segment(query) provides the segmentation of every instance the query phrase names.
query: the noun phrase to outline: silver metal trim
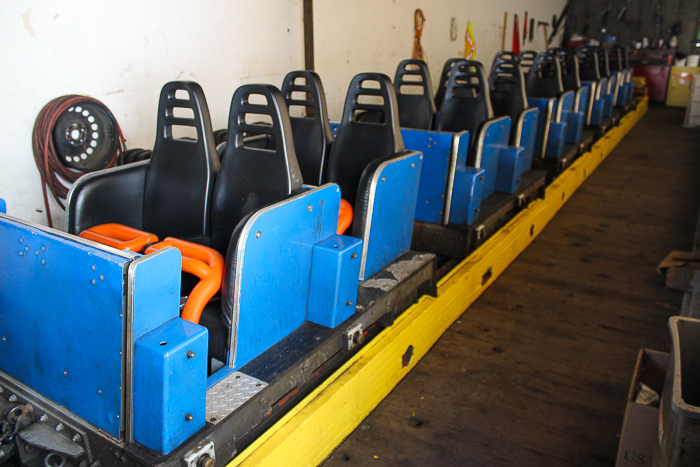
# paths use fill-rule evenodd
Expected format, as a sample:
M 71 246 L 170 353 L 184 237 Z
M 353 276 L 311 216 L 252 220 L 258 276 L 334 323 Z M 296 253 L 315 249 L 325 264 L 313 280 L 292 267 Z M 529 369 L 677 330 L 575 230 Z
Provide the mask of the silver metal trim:
M 336 187 L 339 193 L 340 189 L 337 184 L 331 183 L 327 183 L 323 185 L 296 195 L 279 202 L 262 208 L 255 212 L 247 221 L 238 239 L 238 259 L 236 261 L 236 267 L 234 280 L 233 301 L 233 305 L 231 317 L 231 321 L 229 347 L 229 361 L 228 366 L 233 369 L 235 364 L 237 341 L 237 331 L 240 308 L 240 296 L 241 276 L 245 253 L 245 239 L 247 239 L 255 222 L 263 215 L 281 206 L 285 205 L 302 198 L 327 187 Z
M 448 164 L 445 198 L 443 205 L 443 212 L 441 224 L 446 227 L 449 223 L 453 196 L 454 184 L 456 173 L 456 168 L 459 146 L 461 138 L 464 134 L 468 134 L 467 130 L 456 133 L 454 133 L 452 137 L 452 145 L 450 151 L 450 156 Z M 468 147 L 466 157 L 468 158 Z
M 571 91 L 574 92 L 574 100 L 573 111 L 578 113 L 579 109 L 582 88 L 580 87 L 575 90 L 577 91 Z
M 481 168 L 481 162 L 485 138 L 487 129 L 493 124 L 500 122 L 506 119 L 510 120 L 510 116 L 504 116 L 500 117 L 487 120 L 481 127 L 479 132 L 476 150 L 476 159 L 474 163 L 474 168 Z
M 378 166 L 374 173 L 370 186 L 368 207 L 363 234 L 363 242 L 361 258 L 359 281 L 364 281 L 365 277 L 366 261 L 373 214 L 374 200 L 379 179 L 382 172 L 388 165 L 412 157 L 421 153 L 418 151 L 408 151 L 404 156 L 396 157 L 384 162 Z
M 133 417 L 134 403 L 133 398 L 134 390 L 133 386 L 134 364 L 134 348 L 135 344 L 133 331 L 134 307 L 134 296 L 135 282 L 134 271 L 137 266 L 142 263 L 168 251 L 177 249 L 173 247 L 165 247 L 148 255 L 139 257 L 130 262 L 126 266 L 126 277 L 127 281 L 125 307 L 124 312 L 123 329 L 124 341 L 122 346 L 124 355 L 123 364 L 122 401 L 123 407 L 121 420 L 123 425 L 125 444 L 129 444 L 134 441 L 133 424 Z
M 595 96 L 598 88 L 597 86 L 597 82 L 593 81 L 590 84 L 589 88 L 588 107 L 586 114 L 586 125 L 590 127 L 593 105 L 596 98 Z
M 47 233 L 52 234 L 64 239 L 68 240 L 106 252 L 120 257 L 129 260 L 136 258 L 139 254 L 126 250 L 120 250 L 103 244 L 88 240 L 78 236 L 53 228 L 21 219 L 5 214 L 0 213 L 0 218 L 3 217 L 23 225 L 41 230 Z
M 538 109 L 535 107 L 528 107 L 523 110 L 520 114 L 516 123 L 515 134 L 513 140 L 513 146 L 522 146 L 521 142 L 522 136 L 522 132 L 524 124 L 524 120 L 528 113 L 532 113 Z
M 545 124 L 543 134 L 543 138 L 541 148 L 541 153 L 539 157 L 544 160 L 545 156 L 548 140 L 551 123 L 551 117 L 554 110 L 554 98 L 548 99 L 547 110 L 545 117 Z
M 564 102 L 564 97 L 569 95 L 570 94 L 574 95 L 574 101 L 575 99 L 575 95 L 573 91 L 566 91 L 562 93 L 561 93 L 557 101 L 557 108 L 555 117 L 555 121 L 560 124 L 562 115 Z M 574 112 L 576 107 L 574 105 Z

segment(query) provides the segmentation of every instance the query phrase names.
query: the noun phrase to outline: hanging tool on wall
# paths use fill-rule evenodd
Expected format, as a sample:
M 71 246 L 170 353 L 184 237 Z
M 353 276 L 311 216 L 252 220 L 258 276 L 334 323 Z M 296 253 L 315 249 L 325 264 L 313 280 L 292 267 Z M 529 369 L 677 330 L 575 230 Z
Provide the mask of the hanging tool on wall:
M 528 12 L 526 11 L 524 16 L 523 31 L 523 37 L 522 42 L 524 47 L 524 45 L 528 36 Z
M 411 58 L 416 59 L 427 60 L 426 55 L 421 43 L 421 38 L 423 29 L 425 22 L 425 17 L 421 9 L 416 9 L 414 15 L 414 41 L 413 50 Z
M 60 208 L 65 209 L 63 201 L 67 196 L 71 184 L 85 173 L 115 166 L 122 163 L 122 156 L 125 149 L 125 142 L 120 128 L 113 115 L 104 104 L 93 98 L 77 95 L 68 95 L 55 98 L 43 108 L 36 119 L 32 136 L 32 148 L 36 164 L 42 178 L 42 187 L 49 227 L 53 227 L 47 191 L 47 186 Z
M 515 14 L 514 15 L 513 37 L 512 46 L 512 50 L 517 56 L 520 52 L 519 26 L 518 16 L 519 15 Z
M 544 40 L 545 47 L 547 46 L 548 42 L 548 29 L 550 24 L 547 22 L 542 21 L 538 21 L 537 24 L 538 31 L 541 26 L 543 28 Z
M 507 22 L 508 14 L 506 11 L 504 14 L 504 18 L 502 36 L 502 46 L 501 51 L 505 51 L 506 40 L 507 26 Z
M 530 19 L 529 37 L 529 41 L 531 44 L 534 40 L 535 24 L 535 19 L 533 18 Z
M 597 16 L 596 20 L 602 22 L 602 27 L 601 25 L 600 32 L 602 33 L 606 33 L 607 31 L 607 27 L 606 29 L 609 13 L 611 9 L 611 5 L 609 5 Z
M 556 14 L 553 18 L 552 29 L 552 34 L 547 42 L 547 46 L 549 46 L 557 35 L 562 31 L 563 31 L 567 16 L 568 12 L 569 5 L 567 4 L 562 11 L 562 12 L 557 20 Z

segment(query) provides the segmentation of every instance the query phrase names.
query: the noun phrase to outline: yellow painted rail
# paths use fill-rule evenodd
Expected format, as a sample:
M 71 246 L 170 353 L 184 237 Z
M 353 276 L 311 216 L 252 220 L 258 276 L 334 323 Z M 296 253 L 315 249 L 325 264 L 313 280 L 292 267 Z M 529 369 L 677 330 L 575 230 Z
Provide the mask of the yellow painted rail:
M 545 198 L 534 201 L 449 273 L 438 284 L 438 298 L 425 296 L 400 316 L 392 326 L 384 330 L 258 439 L 229 463 L 228 467 L 241 466 L 311 466 L 320 464 L 362 421 L 389 393 L 428 351 L 446 330 L 517 257 L 536 237 L 584 181 L 610 153 L 647 111 L 648 100 L 644 98 L 638 105 L 636 110 L 629 113 L 586 153 L 579 158 L 546 189 Z M 413 346 L 413 358 L 408 366 L 403 367 L 402 358 L 409 346 Z

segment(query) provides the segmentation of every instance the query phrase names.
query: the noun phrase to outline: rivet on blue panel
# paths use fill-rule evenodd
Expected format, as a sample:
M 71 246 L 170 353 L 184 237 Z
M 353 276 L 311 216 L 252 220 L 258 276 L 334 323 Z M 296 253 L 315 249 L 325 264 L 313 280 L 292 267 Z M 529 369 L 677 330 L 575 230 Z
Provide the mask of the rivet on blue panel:
M 355 312 L 362 245 L 362 240 L 351 237 L 339 235 L 333 235 L 314 245 L 313 250 L 309 294 L 306 319 L 311 322 L 332 328 L 343 322 Z
M 134 436 L 136 441 L 161 454 L 167 454 L 205 425 L 205 406 L 207 367 L 208 334 L 207 329 L 179 318 L 174 318 L 136 340 L 134 364 Z

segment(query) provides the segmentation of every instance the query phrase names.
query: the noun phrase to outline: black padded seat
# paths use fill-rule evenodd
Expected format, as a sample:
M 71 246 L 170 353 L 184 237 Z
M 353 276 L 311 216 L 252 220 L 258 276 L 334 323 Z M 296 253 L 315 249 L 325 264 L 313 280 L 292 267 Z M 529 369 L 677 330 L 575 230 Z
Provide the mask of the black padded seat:
M 536 57 L 538 53 L 533 50 L 522 50 L 518 56 L 523 73 L 526 80 L 528 79 L 530 70 L 531 70 L 534 63 Z
M 581 86 L 580 74 L 578 57 L 573 49 L 560 49 L 558 52 L 558 56 L 560 63 L 563 84 L 566 91 L 577 91 Z
M 436 107 L 439 110 L 444 100 L 446 90 L 448 85 L 450 73 L 454 64 L 464 59 L 460 58 L 449 58 L 445 63 L 442 70 L 441 75 L 440 81 L 438 84 L 438 88 L 434 99 Z
M 397 99 L 400 126 L 406 128 L 431 130 L 436 109 L 429 70 L 425 61 L 414 59 L 408 59 L 401 61 L 397 68 L 394 81 L 394 87 Z M 409 92 L 413 90 L 421 92 Z
M 360 73 L 353 78 L 347 94 L 341 122 L 330 155 L 326 182 L 336 183 L 340 186 L 342 198 L 354 206 L 354 219 L 360 219 L 363 214 L 363 195 L 360 190 L 360 183 L 363 175 L 372 162 L 389 156 L 396 158 L 395 154 L 404 150 L 404 146 L 400 131 L 396 95 L 390 78 L 383 73 Z M 381 123 L 359 121 L 357 117 L 364 113 L 370 113 L 381 116 Z M 353 226 L 360 224 L 354 221 Z
M 478 131 L 482 124 L 495 116 L 491 104 L 488 85 L 483 64 L 477 61 L 462 60 L 454 64 L 449 80 L 445 99 L 436 119 L 436 130 L 441 131 L 448 131 L 457 132 L 467 130 L 470 134 L 470 153 L 476 145 Z
M 120 167 L 86 175 L 77 181 L 69 195 L 67 225 L 69 233 L 76 234 L 95 225 L 107 223 L 120 223 L 155 234 L 161 238 L 169 236 L 187 239 L 210 235 L 210 213 L 215 181 L 220 167 L 207 103 L 201 87 L 195 82 L 176 81 L 168 83 L 162 87 L 159 101 L 155 144 L 149 161 L 132 164 L 125 168 Z
M 617 47 L 612 47 L 607 50 L 607 55 L 609 64 L 609 68 L 611 72 L 618 72 L 623 70 L 622 61 L 622 55 L 620 49 Z
M 293 144 L 291 125 L 286 105 L 281 92 L 274 85 L 252 84 L 239 87 L 233 95 L 229 118 L 226 151 L 222 159 L 220 172 L 216 182 L 212 213 L 212 247 L 225 256 L 234 229 L 244 217 L 263 206 L 283 200 L 301 188 L 303 181 Z M 251 146 L 244 141 L 244 135 L 260 135 L 266 137 L 269 143 L 267 148 Z
M 527 95 L 534 98 L 557 98 L 564 90 L 559 59 L 554 53 L 544 52 L 537 55 L 529 74 L 526 87 Z
M 305 183 L 316 185 L 322 184 L 327 166 L 328 157 L 333 140 L 333 137 L 329 122 L 325 95 L 320 77 L 315 72 L 302 70 L 289 72 L 285 77 L 281 89 L 289 112 L 296 156 Z M 295 116 L 294 108 L 303 108 L 303 115 Z
M 576 54 L 579 60 L 579 65 L 580 79 L 583 81 L 589 81 L 598 82 L 601 78 L 598 56 L 594 48 L 590 47 L 580 47 L 576 49 Z
M 610 69 L 607 51 L 603 48 L 596 48 L 595 51 L 598 57 L 598 64 L 601 77 L 610 77 Z
M 502 53 L 501 58 L 496 58 L 493 64 L 489 78 L 490 97 L 493 111 L 495 116 L 510 116 L 512 122 L 516 122 L 519 116 L 524 109 L 528 107 L 524 77 L 517 57 L 513 54 Z

